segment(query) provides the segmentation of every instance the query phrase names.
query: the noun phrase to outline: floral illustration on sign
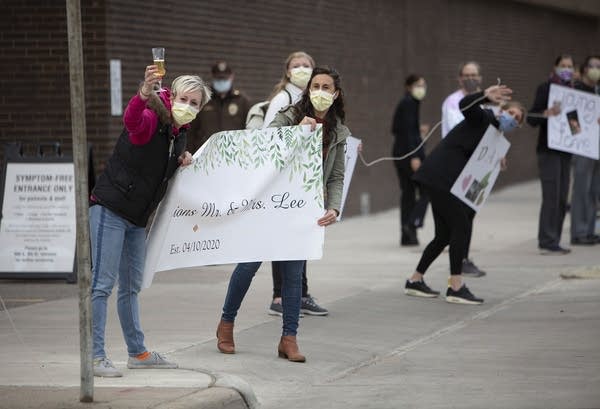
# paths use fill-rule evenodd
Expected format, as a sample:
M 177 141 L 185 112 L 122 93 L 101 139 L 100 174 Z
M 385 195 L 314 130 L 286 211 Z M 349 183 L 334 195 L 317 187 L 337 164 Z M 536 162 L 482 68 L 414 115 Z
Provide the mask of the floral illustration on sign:
M 304 191 L 314 193 L 314 198 L 321 207 L 323 203 L 322 154 L 322 128 L 317 129 L 310 137 L 303 137 L 301 128 L 296 126 L 271 129 L 269 133 L 264 130 L 240 130 L 221 132 L 210 138 L 207 145 L 198 158 L 194 158 L 193 167 L 194 172 L 202 171 L 208 175 L 209 171 L 224 166 L 237 166 L 244 170 L 251 169 L 256 169 L 270 163 L 280 172 L 288 172 L 290 183 L 296 175 L 302 177 Z

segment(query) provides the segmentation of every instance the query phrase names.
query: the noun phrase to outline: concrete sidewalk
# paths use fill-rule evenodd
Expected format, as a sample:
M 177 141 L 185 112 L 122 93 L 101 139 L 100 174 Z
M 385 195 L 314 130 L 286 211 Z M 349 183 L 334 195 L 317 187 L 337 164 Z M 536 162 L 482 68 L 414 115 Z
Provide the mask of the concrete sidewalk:
M 364 217 L 354 217 L 327 229 L 324 260 L 309 262 L 309 291 L 332 313 L 327 317 L 306 317 L 301 320 L 298 340 L 302 352 L 307 356 L 307 364 L 293 364 L 276 357 L 281 320 L 266 314 L 272 288 L 269 264 L 260 268 L 235 324 L 237 355 L 218 354 L 214 335 L 232 266 L 220 266 L 158 274 L 152 287 L 141 294 L 142 320 L 148 347 L 167 354 L 181 365 L 179 370 L 130 371 L 125 368 L 126 352 L 112 300 L 107 327 L 107 352 L 119 368 L 124 370 L 124 378 L 96 379 L 96 404 L 78 404 L 79 363 L 77 301 L 73 298 L 52 301 L 9 310 L 17 332 L 6 314 L 0 310 L 0 408 L 158 407 L 163 408 L 280 408 L 443 408 L 447 407 L 492 408 L 600 408 L 600 280 L 561 280 L 560 274 L 584 276 L 600 264 L 600 246 L 577 247 L 567 256 L 539 256 L 536 239 L 540 192 L 537 181 L 511 187 L 494 194 L 476 219 L 471 256 L 489 276 L 466 280 L 473 292 L 487 301 L 481 306 L 448 305 L 443 298 L 428 300 L 403 295 L 404 280 L 412 273 L 423 248 L 399 248 L 398 209 Z M 428 285 L 444 291 L 448 274 L 448 254 L 441 255 L 427 274 Z M 429 213 L 425 229 L 419 233 L 423 245 L 432 237 L 432 221 Z M 566 222 L 564 244 L 568 244 L 568 226 Z

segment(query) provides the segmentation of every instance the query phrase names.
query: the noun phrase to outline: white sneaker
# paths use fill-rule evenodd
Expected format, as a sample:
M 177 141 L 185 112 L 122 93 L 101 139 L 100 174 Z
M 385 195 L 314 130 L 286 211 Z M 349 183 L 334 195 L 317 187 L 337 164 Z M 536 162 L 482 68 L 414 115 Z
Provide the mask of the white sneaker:
M 116 368 L 113 364 L 110 359 L 105 357 L 101 358 L 95 358 L 93 361 L 93 372 L 94 376 L 99 377 L 122 377 L 122 373 L 118 370 Z

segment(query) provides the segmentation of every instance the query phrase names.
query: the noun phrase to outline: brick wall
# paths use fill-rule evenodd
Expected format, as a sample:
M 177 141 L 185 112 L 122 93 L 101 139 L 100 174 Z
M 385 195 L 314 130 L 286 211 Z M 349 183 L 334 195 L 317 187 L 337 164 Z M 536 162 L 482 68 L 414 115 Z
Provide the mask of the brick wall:
M 341 73 L 346 94 L 347 124 L 356 136 L 364 140 L 364 153 L 368 160 L 390 153 L 392 138 L 389 128 L 395 106 L 403 93 L 403 79 L 409 72 L 421 72 L 429 83 L 428 95 L 422 106 L 422 121 L 433 125 L 439 120 L 441 100 L 456 88 L 456 69 L 460 60 L 475 59 L 482 64 L 485 83 L 495 83 L 497 76 L 515 89 L 515 97 L 530 106 L 536 85 L 545 79 L 557 54 L 567 51 L 580 60 L 595 49 L 590 36 L 600 33 L 599 18 L 567 13 L 518 2 L 483 2 L 474 0 L 380 1 L 339 0 L 333 1 L 312 0 L 293 4 L 293 13 L 287 8 L 290 3 L 272 0 L 203 2 L 179 0 L 157 2 L 143 1 L 90 0 L 82 2 L 88 138 L 95 148 L 97 166 L 101 169 L 122 127 L 121 118 L 110 116 L 109 59 L 121 59 L 124 105 L 137 88 L 146 65 L 151 62 L 151 47 L 166 47 L 167 84 L 180 73 L 196 73 L 208 78 L 210 65 L 217 59 L 226 58 L 236 72 L 236 86 L 256 100 L 264 100 L 283 73 L 283 61 L 289 52 L 302 49 L 311 54 L 319 64 L 333 65 Z M 0 68 L 0 155 L 5 141 L 25 141 L 31 149 L 39 141 L 61 140 L 68 147 L 70 143 L 70 125 L 65 2 L 18 1 L 9 0 L 0 16 L 0 51 L 4 63 Z M 347 205 L 347 214 L 358 213 L 360 192 L 369 192 L 373 211 L 397 206 L 399 192 L 392 163 L 386 162 L 367 168 L 358 163 Z M 514 134 L 509 160 L 510 169 L 498 181 L 502 184 L 535 177 L 535 131 L 526 127 Z M 436 133 L 429 144 L 430 150 L 440 138 Z

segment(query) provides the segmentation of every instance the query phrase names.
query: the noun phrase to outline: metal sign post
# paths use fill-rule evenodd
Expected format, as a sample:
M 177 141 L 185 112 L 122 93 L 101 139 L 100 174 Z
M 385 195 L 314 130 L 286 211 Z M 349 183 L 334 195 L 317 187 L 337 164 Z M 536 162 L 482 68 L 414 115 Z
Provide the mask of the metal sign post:
M 80 375 L 81 379 L 80 392 L 80 402 L 93 402 L 93 380 L 91 322 L 91 299 L 90 284 L 91 280 L 88 211 L 88 185 L 87 144 L 85 112 L 84 84 L 82 46 L 81 15 L 79 0 L 66 0 L 68 37 L 70 85 L 72 133 L 76 196 L 77 242 L 77 263 L 79 294 L 80 349 Z

